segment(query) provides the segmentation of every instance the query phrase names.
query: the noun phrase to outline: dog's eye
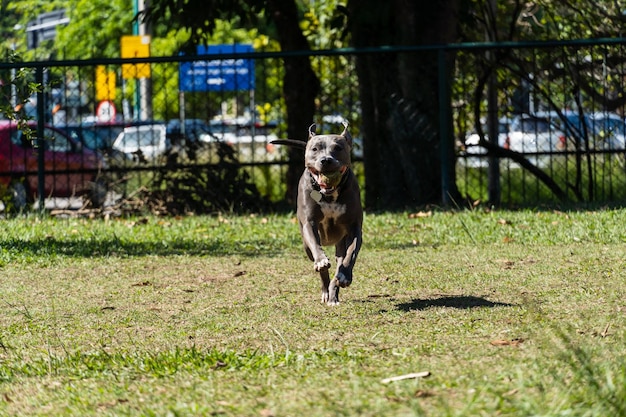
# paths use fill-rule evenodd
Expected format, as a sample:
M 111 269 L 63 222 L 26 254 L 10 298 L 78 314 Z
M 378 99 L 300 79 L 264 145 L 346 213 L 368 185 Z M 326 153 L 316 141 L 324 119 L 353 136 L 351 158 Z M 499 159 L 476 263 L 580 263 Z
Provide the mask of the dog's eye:
M 316 147 L 312 147 L 312 151 L 315 152 L 319 151 L 318 150 L 318 148 Z

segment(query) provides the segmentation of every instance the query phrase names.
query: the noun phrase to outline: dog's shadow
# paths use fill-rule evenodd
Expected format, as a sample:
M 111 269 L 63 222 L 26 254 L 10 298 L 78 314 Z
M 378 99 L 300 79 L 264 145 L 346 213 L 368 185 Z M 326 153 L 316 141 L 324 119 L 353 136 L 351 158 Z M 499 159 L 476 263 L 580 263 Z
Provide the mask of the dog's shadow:
M 440 296 L 442 297 L 427 299 L 415 299 L 409 302 L 397 304 L 397 309 L 406 312 L 418 310 L 425 310 L 430 308 L 441 307 L 459 309 L 488 308 L 503 307 L 511 307 L 515 305 L 511 304 L 491 301 L 481 297 L 469 296 Z

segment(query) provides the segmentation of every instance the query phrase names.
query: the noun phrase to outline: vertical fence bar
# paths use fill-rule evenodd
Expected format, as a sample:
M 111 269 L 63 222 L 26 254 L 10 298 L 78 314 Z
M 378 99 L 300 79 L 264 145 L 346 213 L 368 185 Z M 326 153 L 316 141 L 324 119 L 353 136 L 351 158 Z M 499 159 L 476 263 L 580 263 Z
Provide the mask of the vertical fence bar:
M 451 193 L 450 194 L 452 180 L 450 171 L 451 159 L 450 150 L 451 152 L 451 138 L 449 126 L 449 116 L 450 112 L 449 103 L 450 103 L 448 85 L 448 74 L 446 60 L 446 50 L 443 46 L 438 49 L 438 80 L 439 122 L 441 170 L 442 204 L 445 206 L 450 206 L 452 202 Z
M 38 182 L 38 208 L 41 213 L 45 210 L 45 141 L 44 134 L 45 112 L 44 74 L 44 67 L 38 66 L 36 69 L 36 82 L 39 86 L 37 93 L 37 106 L 36 110 L 37 114 L 37 136 L 36 140 L 38 169 L 37 168 Z
M 493 67 L 487 85 L 488 117 L 487 122 L 488 140 L 495 146 L 499 146 L 499 126 L 498 103 L 496 79 L 496 71 Z M 499 206 L 501 201 L 500 174 L 499 158 L 492 155 L 488 157 L 488 197 L 490 206 Z M 491 51 L 487 51 L 488 62 L 493 62 L 493 57 L 495 54 Z

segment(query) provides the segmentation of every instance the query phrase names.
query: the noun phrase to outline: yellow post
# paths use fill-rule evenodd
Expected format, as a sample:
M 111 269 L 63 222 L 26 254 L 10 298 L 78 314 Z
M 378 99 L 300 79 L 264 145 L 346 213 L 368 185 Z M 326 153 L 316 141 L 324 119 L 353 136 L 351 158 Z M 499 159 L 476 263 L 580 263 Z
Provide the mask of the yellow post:
M 96 101 L 110 101 L 115 100 L 116 96 L 116 76 L 115 72 L 106 70 L 105 66 L 100 65 L 96 67 L 95 73 L 96 89 Z

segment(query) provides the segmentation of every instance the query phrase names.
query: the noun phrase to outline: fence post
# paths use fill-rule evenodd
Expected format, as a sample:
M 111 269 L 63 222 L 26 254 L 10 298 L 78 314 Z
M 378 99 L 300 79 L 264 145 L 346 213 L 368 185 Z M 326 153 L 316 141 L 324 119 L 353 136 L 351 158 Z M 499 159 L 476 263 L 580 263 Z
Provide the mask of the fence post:
M 37 167 L 38 185 L 38 208 L 41 213 L 45 210 L 45 140 L 44 135 L 45 113 L 44 75 L 44 67 L 39 65 L 36 69 L 36 83 L 38 84 L 37 99 L 37 106 L 36 110 L 37 114 L 37 133 L 36 142 L 38 169 Z
M 450 174 L 450 169 L 451 157 L 450 152 L 451 148 L 450 144 L 449 115 L 449 96 L 446 57 L 446 50 L 443 46 L 438 48 L 438 73 L 439 133 L 440 158 L 442 197 L 442 206 L 450 206 L 452 202 L 451 193 L 450 194 L 452 178 Z
M 487 110 L 488 114 L 487 123 L 488 141 L 496 146 L 499 146 L 499 128 L 498 105 L 496 78 L 495 68 L 489 76 L 487 87 Z M 491 154 L 488 159 L 488 197 L 490 206 L 499 206 L 501 201 L 500 173 L 499 158 Z M 492 54 L 489 50 L 487 53 L 488 60 L 491 62 Z

